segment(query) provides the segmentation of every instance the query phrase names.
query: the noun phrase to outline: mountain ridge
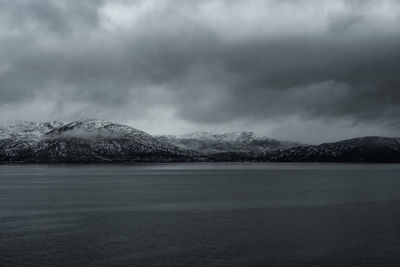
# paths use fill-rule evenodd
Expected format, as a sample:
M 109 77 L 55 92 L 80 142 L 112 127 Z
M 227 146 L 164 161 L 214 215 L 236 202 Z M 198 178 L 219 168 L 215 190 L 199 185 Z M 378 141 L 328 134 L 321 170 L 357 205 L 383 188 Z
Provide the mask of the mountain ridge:
M 226 161 L 292 162 L 400 162 L 400 138 L 392 137 L 369 136 L 353 138 L 335 142 L 328 142 L 317 145 L 308 145 L 287 141 L 282 141 L 263 136 L 258 136 L 251 132 L 236 132 L 217 134 L 203 132 L 183 135 L 167 135 L 153 136 L 145 132 L 129 126 L 112 122 L 92 119 L 65 122 L 54 121 L 38 123 L 25 121 L 13 123 L 0 127 L 0 163 L 24 162 L 28 163 L 85 162 L 194 162 L 209 161 L 213 162 Z

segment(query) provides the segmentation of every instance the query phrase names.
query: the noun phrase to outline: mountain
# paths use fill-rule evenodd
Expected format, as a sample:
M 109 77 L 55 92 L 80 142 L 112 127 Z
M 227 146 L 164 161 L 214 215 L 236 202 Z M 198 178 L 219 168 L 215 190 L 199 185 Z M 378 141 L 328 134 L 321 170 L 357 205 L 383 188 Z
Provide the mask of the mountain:
M 23 121 L 0 127 L 0 163 L 20 162 L 37 163 L 64 162 L 141 162 L 228 161 L 292 162 L 400 162 L 400 138 L 376 137 L 367 137 L 355 138 L 342 141 L 317 145 L 301 145 L 297 143 L 282 141 L 256 135 L 251 132 L 237 132 L 222 134 L 198 133 L 176 136 L 153 136 L 132 127 L 111 122 L 89 119 L 65 123 L 56 121 L 40 123 L 29 122 Z
M 198 161 L 203 159 L 198 153 L 182 149 L 176 146 L 163 142 L 144 132 L 128 126 L 105 121 L 89 119 L 66 123 L 58 122 L 35 123 L 31 122 L 21 122 L 8 125 L 4 127 L 0 128 L 0 161 L 3 162 L 160 162 L 183 161 Z
M 266 153 L 264 152 L 280 149 L 285 149 L 301 145 L 293 142 L 282 141 L 262 136 L 257 136 L 252 132 L 235 132 L 220 134 L 216 134 L 204 132 L 196 133 L 182 135 L 167 135 L 157 136 L 159 140 L 169 143 L 184 149 L 196 151 L 205 155 L 210 155 L 224 153 L 244 153 L 255 154 Z
M 350 139 L 338 142 L 329 143 L 313 146 L 302 146 L 281 150 L 272 151 L 267 153 L 262 157 L 257 159 L 263 161 L 292 162 L 400 162 L 400 138 L 392 138 L 371 136 L 373 137 L 363 137 Z

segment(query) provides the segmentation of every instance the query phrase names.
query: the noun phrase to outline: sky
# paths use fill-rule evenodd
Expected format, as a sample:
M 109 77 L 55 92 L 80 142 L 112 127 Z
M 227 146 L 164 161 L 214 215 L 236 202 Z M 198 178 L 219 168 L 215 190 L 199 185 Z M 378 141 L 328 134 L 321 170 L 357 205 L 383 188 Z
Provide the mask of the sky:
M 195 0 L 130 0 L 0 0 L 0 124 L 19 120 L 40 121 L 94 118 L 124 123 L 153 134 L 181 134 L 200 131 L 218 132 L 251 131 L 279 139 L 315 143 L 369 135 L 400 136 L 400 1 L 379 0 L 330 1 L 324 0 Z

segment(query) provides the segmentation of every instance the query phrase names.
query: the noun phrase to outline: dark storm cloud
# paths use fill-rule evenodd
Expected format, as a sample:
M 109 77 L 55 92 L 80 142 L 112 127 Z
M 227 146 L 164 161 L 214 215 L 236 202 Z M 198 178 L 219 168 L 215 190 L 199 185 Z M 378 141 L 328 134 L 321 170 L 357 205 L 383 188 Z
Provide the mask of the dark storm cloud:
M 317 120 L 321 122 L 348 121 L 353 125 L 370 124 L 395 129 L 400 115 L 400 52 L 400 31 L 396 25 L 400 20 L 400 4 L 395 1 L 250 1 L 108 1 L 14 1 L 0 0 L 0 109 L 9 110 L 15 107 L 23 110 L 27 103 L 36 100 L 45 109 L 34 118 L 46 120 L 46 111 L 59 118 L 73 119 L 83 114 L 88 116 L 105 115 L 110 119 L 135 121 L 140 119 L 158 121 L 151 113 L 157 109 L 160 115 L 170 112 L 177 121 L 206 126 L 231 123 L 245 120 L 254 124 L 275 123 L 295 116 L 299 121 Z M 24 119 L 22 110 L 16 115 L 12 118 Z
M 18 31 L 22 30 L 33 31 L 50 31 L 58 33 L 63 33 L 71 31 L 79 27 L 96 26 L 98 21 L 97 7 L 103 2 L 101 0 L 79 1 L 65 1 L 43 0 L 38 1 L 30 0 L 2 0 L 0 3 L 0 10 L 2 26 L 8 30 L 14 30 Z
M 325 36 L 316 37 L 311 40 L 292 39 L 280 40 L 272 44 L 268 43 L 247 44 L 239 47 L 232 47 L 224 52 L 224 58 L 220 61 L 227 73 L 236 77 L 229 80 L 230 100 L 225 107 L 216 107 L 216 110 L 208 110 L 209 117 L 217 119 L 214 114 L 220 109 L 229 109 L 237 116 L 248 113 L 252 116 L 273 116 L 290 113 L 298 113 L 308 116 L 350 116 L 356 119 L 368 120 L 379 118 L 396 118 L 397 114 L 392 112 L 399 109 L 400 93 L 398 89 L 400 84 L 400 68 L 399 39 L 388 36 L 379 37 L 375 35 L 368 38 L 339 40 Z M 198 116 L 199 110 L 193 112 Z

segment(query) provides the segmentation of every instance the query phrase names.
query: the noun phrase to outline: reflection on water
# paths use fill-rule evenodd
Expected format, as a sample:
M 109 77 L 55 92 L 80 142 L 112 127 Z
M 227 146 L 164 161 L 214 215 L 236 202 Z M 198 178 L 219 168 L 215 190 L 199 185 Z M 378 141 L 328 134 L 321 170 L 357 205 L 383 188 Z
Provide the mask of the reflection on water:
M 130 266 L 179 265 L 183 266 L 194 265 L 238 266 L 247 265 L 296 266 L 300 265 L 345 266 L 363 265 L 368 266 L 396 265 L 400 263 L 400 178 L 400 164 L 261 164 L 255 163 L 213 164 L 78 165 L 0 165 L 0 265 L 49 265 L 125 265 Z

